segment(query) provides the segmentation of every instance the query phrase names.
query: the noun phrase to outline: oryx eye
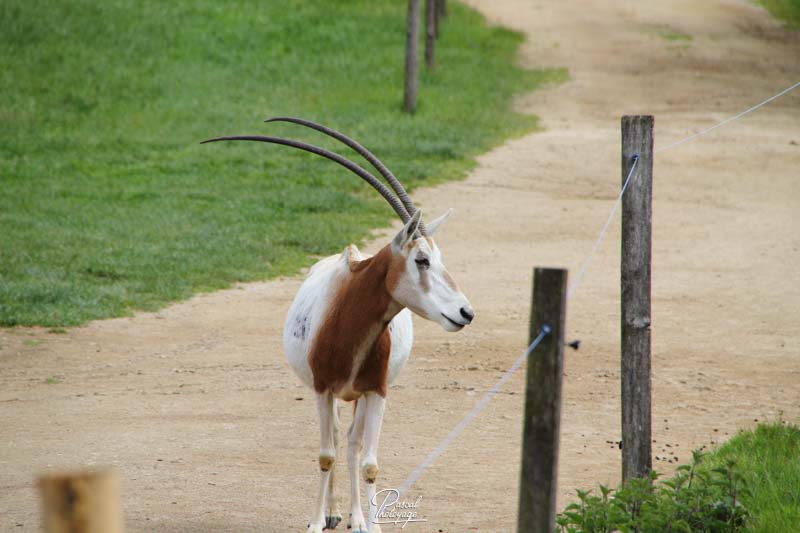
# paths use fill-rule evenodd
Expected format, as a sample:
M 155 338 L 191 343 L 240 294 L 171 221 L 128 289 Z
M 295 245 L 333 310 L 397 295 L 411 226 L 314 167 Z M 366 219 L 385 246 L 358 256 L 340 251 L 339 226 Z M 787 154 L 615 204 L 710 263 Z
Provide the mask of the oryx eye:
M 430 267 L 430 263 L 428 258 L 426 257 L 419 257 L 415 259 L 415 263 L 417 264 L 420 269 L 427 269 Z

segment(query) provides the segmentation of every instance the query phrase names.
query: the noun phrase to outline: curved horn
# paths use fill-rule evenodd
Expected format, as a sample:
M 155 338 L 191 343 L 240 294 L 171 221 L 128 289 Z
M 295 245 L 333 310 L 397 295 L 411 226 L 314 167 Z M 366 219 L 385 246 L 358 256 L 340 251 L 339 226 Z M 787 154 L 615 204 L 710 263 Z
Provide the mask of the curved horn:
M 409 216 L 413 216 L 417 209 L 401 183 L 385 165 L 371 152 L 362 145 L 353 139 L 341 133 L 326 126 L 304 119 L 293 117 L 275 117 L 266 120 L 263 122 L 288 122 L 304 126 L 318 131 L 336 139 L 353 149 L 368 161 L 384 177 L 395 192 L 407 211 Z M 422 235 L 428 235 L 424 225 L 421 221 L 418 228 Z
M 249 141 L 257 141 L 278 144 L 297 148 L 324 157 L 337 163 L 354 173 L 363 179 L 378 191 L 389 203 L 405 224 L 411 217 L 407 212 L 405 208 L 391 192 L 375 177 L 363 168 L 349 160 L 337 154 L 316 146 L 297 141 L 277 137 L 259 136 L 230 136 L 210 139 L 201 142 L 201 144 L 220 141 L 244 140 Z

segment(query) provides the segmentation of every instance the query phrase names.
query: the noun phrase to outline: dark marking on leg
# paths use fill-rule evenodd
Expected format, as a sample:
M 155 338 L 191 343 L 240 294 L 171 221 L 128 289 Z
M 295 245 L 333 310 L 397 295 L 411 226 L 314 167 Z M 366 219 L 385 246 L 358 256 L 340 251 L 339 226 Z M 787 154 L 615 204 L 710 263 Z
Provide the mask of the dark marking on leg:
M 326 523 L 324 529 L 331 530 L 335 529 L 342 520 L 342 516 L 338 515 L 331 515 L 326 517 Z
M 328 456 L 324 456 L 320 455 L 319 458 L 319 462 L 320 468 L 323 472 L 327 472 L 333 467 L 335 460 L 333 457 Z
M 363 467 L 363 477 L 365 482 L 369 484 L 373 484 L 377 477 L 378 471 L 378 467 L 373 464 L 368 464 Z

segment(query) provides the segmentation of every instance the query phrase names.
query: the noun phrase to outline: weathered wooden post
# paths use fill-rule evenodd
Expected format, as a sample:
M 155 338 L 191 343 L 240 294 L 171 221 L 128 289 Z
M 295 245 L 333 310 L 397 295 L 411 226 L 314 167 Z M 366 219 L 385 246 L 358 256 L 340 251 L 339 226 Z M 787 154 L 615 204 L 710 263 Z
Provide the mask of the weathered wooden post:
M 96 471 L 41 476 L 39 486 L 43 509 L 43 525 L 46 533 L 122 533 L 123 529 L 120 502 L 119 480 L 113 471 Z
M 408 0 L 406 47 L 405 72 L 404 110 L 409 113 L 415 113 L 417 102 L 418 59 L 419 19 L 419 0 Z
M 433 70 L 435 66 L 435 43 L 437 28 L 437 8 L 436 4 L 437 0 L 425 0 L 425 56 L 426 68 Z
M 446 5 L 443 0 L 434 0 L 434 37 L 438 39 L 440 32 L 440 28 L 441 20 L 446 14 Z
M 517 529 L 519 533 L 550 533 L 555 529 L 557 477 L 563 362 L 563 345 L 566 305 L 567 270 L 536 268 L 534 272 L 534 281 L 529 336 L 531 343 L 548 326 L 549 331 L 529 355 L 527 363 L 527 374 L 523 434 L 520 489 Z
M 630 479 L 648 477 L 652 468 L 651 441 L 651 252 L 653 141 L 654 116 L 623 116 L 621 121 L 622 129 L 622 179 L 624 184 L 637 157 L 636 166 L 622 202 L 621 291 L 621 348 L 622 476 L 624 483 Z

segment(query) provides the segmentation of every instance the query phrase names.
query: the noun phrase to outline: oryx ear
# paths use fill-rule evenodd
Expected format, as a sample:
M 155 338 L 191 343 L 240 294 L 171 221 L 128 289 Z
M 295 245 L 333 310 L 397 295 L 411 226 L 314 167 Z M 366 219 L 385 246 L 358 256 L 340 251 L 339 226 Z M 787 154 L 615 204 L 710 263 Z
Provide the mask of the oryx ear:
M 421 210 L 417 210 L 415 213 L 393 240 L 392 245 L 393 250 L 398 253 L 402 251 L 408 242 L 412 240 L 418 228 L 421 217 Z
M 426 231 L 428 236 L 433 236 L 442 223 L 449 218 L 453 211 L 451 207 L 442 215 L 436 219 L 426 224 Z

